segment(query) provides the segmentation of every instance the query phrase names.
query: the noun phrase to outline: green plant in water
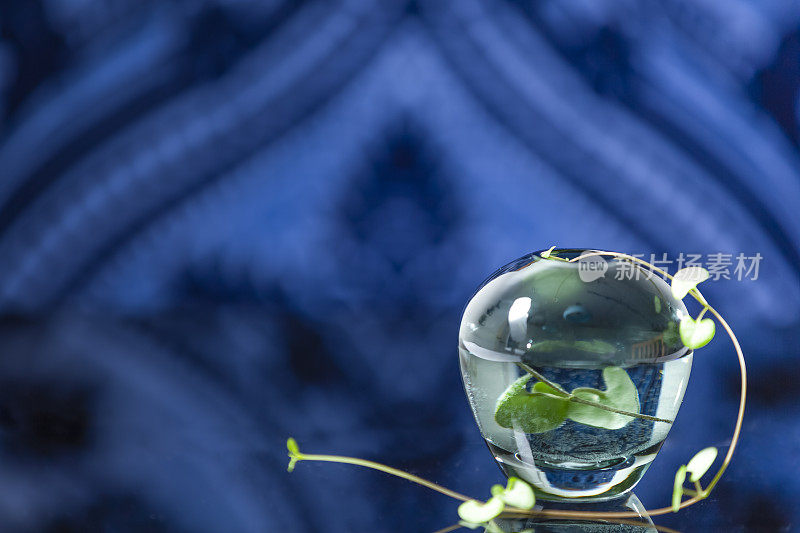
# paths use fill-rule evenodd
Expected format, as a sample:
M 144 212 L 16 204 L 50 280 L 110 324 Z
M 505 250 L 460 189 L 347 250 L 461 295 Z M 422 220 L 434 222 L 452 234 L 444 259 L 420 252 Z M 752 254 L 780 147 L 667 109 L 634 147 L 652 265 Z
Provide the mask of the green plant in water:
M 559 385 L 547 380 L 537 372 L 525 364 L 519 364 L 528 373 L 510 385 L 498 400 L 495 411 L 495 419 L 500 426 L 508 428 L 517 428 L 527 433 L 540 433 L 549 431 L 558 427 L 568 419 L 583 424 L 612 430 L 622 428 L 635 418 L 671 423 L 671 421 L 641 414 L 637 389 L 625 370 L 618 367 L 606 367 L 602 373 L 606 389 L 602 390 L 585 387 L 576 388 L 569 394 Z M 527 385 L 531 379 L 539 379 L 528 392 Z
M 525 432 L 536 433 L 553 429 L 569 418 L 583 424 L 612 429 L 621 428 L 633 418 L 641 418 L 664 422 L 672 422 L 639 414 L 638 394 L 625 369 L 609 366 L 602 371 L 606 389 L 580 388 L 568 392 L 526 365 L 518 363 L 527 373 L 508 388 L 498 401 L 495 417 L 499 424 L 509 427 L 516 422 Z M 681 299 L 690 294 L 703 307 L 696 319 L 686 316 L 682 318 L 678 330 L 683 343 L 689 348 L 696 349 L 706 345 L 715 335 L 715 322 L 703 316 L 709 312 L 722 326 L 733 343 L 740 367 L 741 387 L 739 407 L 730 446 L 718 470 L 704 489 L 700 481 L 715 461 L 719 451 L 713 447 L 703 449 L 676 471 L 671 506 L 645 511 L 650 517 L 678 511 L 708 497 L 728 467 L 738 442 L 743 420 L 746 395 L 746 366 L 740 345 L 730 326 L 699 292 L 697 285 L 710 277 L 705 269 L 694 267 L 679 270 L 674 276 L 637 257 L 615 252 L 597 251 L 581 256 L 606 255 L 640 264 L 671 280 L 671 291 L 675 297 Z M 493 519 L 504 516 L 514 517 L 537 516 L 560 519 L 595 519 L 613 521 L 625 524 L 642 525 L 625 519 L 640 517 L 635 511 L 604 512 L 534 509 L 535 500 L 532 488 L 519 478 L 509 478 L 506 488 L 496 484 L 491 490 L 492 496 L 484 503 L 407 472 L 371 461 L 350 457 L 301 453 L 295 440 L 291 438 L 287 442 L 289 460 L 288 471 L 292 472 L 299 461 L 318 461 L 350 464 L 370 468 L 411 481 L 463 502 L 457 510 L 462 521 L 435 533 L 446 533 L 462 527 L 484 527 L 488 533 L 504 533 Z M 578 258 L 569 260 L 552 255 L 555 246 L 540 254 L 545 259 L 573 262 Z M 532 378 L 537 380 L 528 392 L 527 385 Z M 685 487 L 687 475 L 694 488 Z M 660 301 L 656 299 L 653 304 L 660 308 Z

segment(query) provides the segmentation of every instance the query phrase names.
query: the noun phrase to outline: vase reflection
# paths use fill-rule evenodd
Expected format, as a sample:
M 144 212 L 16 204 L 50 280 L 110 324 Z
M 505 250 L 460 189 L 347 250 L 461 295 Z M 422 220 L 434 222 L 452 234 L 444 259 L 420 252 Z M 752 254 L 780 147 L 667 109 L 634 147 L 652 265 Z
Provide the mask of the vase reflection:
M 494 519 L 494 525 L 483 529 L 487 533 L 495 533 L 501 531 L 505 533 L 585 533 L 606 532 L 655 533 L 659 531 L 671 532 L 675 530 L 656 526 L 646 512 L 644 506 L 634 493 L 619 499 L 603 502 L 579 504 L 573 503 L 547 502 L 543 510 L 576 511 L 601 511 L 610 512 L 635 511 L 640 517 L 616 520 L 562 519 L 545 516 L 524 517 L 516 518 L 510 517 Z

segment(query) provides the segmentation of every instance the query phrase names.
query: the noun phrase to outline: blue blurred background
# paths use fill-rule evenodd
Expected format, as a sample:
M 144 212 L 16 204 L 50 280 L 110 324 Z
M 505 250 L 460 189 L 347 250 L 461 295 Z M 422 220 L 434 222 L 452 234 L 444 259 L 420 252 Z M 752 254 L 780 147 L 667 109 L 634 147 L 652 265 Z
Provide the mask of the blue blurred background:
M 390 463 L 478 497 L 501 477 L 472 420 L 457 372 L 456 336 L 462 308 L 482 279 L 512 258 L 553 245 L 612 249 L 632 253 L 761 253 L 759 279 L 708 282 L 705 292 L 739 332 L 749 361 L 752 389 L 740 452 L 712 499 L 662 523 L 690 531 L 789 531 L 800 527 L 800 338 L 800 4 L 792 0 L 526 0 L 436 0 L 315 2 L 223 0 L 11 0 L 0 3 L 0 518 L 3 531 L 306 532 L 427 532 L 455 522 L 455 504 L 422 488 L 353 467 L 304 463 L 287 475 L 285 441 L 292 434 L 306 451 L 356 455 Z M 667 504 L 675 469 L 702 446 L 728 444 L 738 397 L 738 370 L 730 342 L 722 336 L 698 353 L 684 408 L 664 449 L 636 492 L 648 508 Z

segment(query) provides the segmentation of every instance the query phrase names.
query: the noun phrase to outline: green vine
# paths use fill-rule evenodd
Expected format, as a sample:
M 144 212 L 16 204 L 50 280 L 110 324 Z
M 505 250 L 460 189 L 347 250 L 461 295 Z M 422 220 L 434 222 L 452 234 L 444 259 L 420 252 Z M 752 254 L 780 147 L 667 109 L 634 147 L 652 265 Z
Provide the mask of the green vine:
M 580 388 L 568 392 L 527 365 L 518 363 L 527 374 L 510 385 L 498 401 L 495 418 L 502 425 L 518 423 L 525 432 L 534 433 L 552 429 L 568 418 L 586 424 L 613 428 L 625 426 L 633 417 L 671 423 L 671 421 L 639 414 L 638 395 L 625 370 L 617 367 L 607 367 L 602 371 L 606 390 Z M 716 327 L 713 319 L 704 317 L 708 312 L 723 327 L 734 345 L 740 367 L 741 387 L 739 407 L 730 446 L 716 473 L 704 488 L 700 481 L 716 460 L 718 453 L 715 447 L 704 448 L 676 471 L 671 506 L 645 511 L 651 517 L 679 511 L 708 497 L 728 467 L 738 442 L 743 421 L 747 384 L 745 360 L 739 342 L 729 325 L 701 294 L 696 285 L 709 278 L 708 271 L 698 266 L 680 269 L 674 276 L 637 257 L 616 252 L 600 251 L 585 253 L 578 258 L 566 259 L 553 254 L 554 246 L 539 255 L 544 259 L 572 262 L 591 256 L 609 256 L 639 264 L 671 280 L 671 292 L 678 300 L 691 295 L 703 307 L 696 318 L 682 317 L 678 328 L 682 343 L 692 349 L 701 348 L 713 339 Z M 484 502 L 471 498 L 404 471 L 371 461 L 350 457 L 301 453 L 294 439 L 287 440 L 289 459 L 288 471 L 292 472 L 299 461 L 318 461 L 350 464 L 374 469 L 421 485 L 463 502 L 457 509 L 461 522 L 435 532 L 444 533 L 463 527 L 473 528 L 483 526 L 488 533 L 504 533 L 494 518 L 537 516 L 559 519 L 601 519 L 626 524 L 643 525 L 626 519 L 641 517 L 634 511 L 604 512 L 534 509 L 535 499 L 532 487 L 522 480 L 511 476 L 506 487 L 496 485 L 491 488 L 492 496 Z M 537 380 L 528 392 L 527 385 L 531 379 Z M 660 526 L 654 526 L 661 531 L 673 531 Z M 687 476 L 693 488 L 686 487 Z M 660 301 L 655 300 L 654 305 L 660 308 Z

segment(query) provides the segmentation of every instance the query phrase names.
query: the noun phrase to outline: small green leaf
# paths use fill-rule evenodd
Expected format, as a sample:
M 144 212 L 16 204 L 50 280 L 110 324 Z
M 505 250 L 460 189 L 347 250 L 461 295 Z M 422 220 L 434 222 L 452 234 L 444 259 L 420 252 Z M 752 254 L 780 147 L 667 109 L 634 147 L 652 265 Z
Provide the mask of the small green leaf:
M 532 488 L 524 481 L 515 477 L 510 477 L 505 488 L 500 485 L 494 485 L 491 489 L 492 495 L 501 499 L 505 504 L 522 509 L 531 509 L 535 503 L 535 496 Z
M 672 499 L 672 508 L 673 512 L 679 512 L 681 501 L 683 493 L 683 484 L 686 478 L 687 469 L 687 465 L 682 465 L 678 470 L 675 475 Z
M 495 411 L 495 419 L 500 426 L 515 429 L 519 429 L 527 433 L 540 433 L 552 430 L 561 425 L 565 420 L 569 406 L 566 398 L 558 395 L 556 390 L 542 382 L 535 382 L 530 393 L 525 389 L 532 376 L 526 374 L 511 384 L 498 400 Z
M 654 305 L 655 313 L 660 315 L 662 306 L 661 304 L 661 300 L 658 295 L 654 295 Z
M 287 448 L 290 453 L 295 454 L 299 454 L 299 448 L 296 441 L 292 438 L 290 437 L 287 441 Z
M 706 473 L 713 463 L 717 456 L 718 450 L 714 447 L 708 447 L 698 452 L 688 463 L 686 469 L 691 474 L 690 481 L 694 482 L 699 481 L 702 476 Z
M 640 409 L 638 391 L 635 385 L 625 370 L 619 367 L 605 367 L 603 371 L 603 379 L 606 387 L 606 391 L 590 388 L 576 388 L 571 393 L 574 397 L 601 404 L 605 406 L 638 414 Z M 569 402 L 568 418 L 582 424 L 608 429 L 620 429 L 632 421 L 633 417 L 612 412 L 588 405 L 574 402 Z
M 705 268 L 694 266 L 696 267 L 689 267 L 678 270 L 673 277 L 671 285 L 671 290 L 674 297 L 678 299 L 682 299 L 693 289 L 700 283 L 708 279 L 710 276 L 709 272 Z
M 545 258 L 549 258 L 552 252 L 555 248 L 555 246 L 552 246 L 547 250 L 541 253 L 540 252 L 540 257 Z
M 682 342 L 687 347 L 694 349 L 700 348 L 706 345 L 714 337 L 715 331 L 715 324 L 713 320 L 709 318 L 702 319 L 698 322 L 689 317 L 682 318 L 679 327 L 679 331 Z
M 504 510 L 504 505 L 503 501 L 496 497 L 492 497 L 487 502 L 483 503 L 476 500 L 470 500 L 463 503 L 458 507 L 458 513 L 459 517 L 467 522 L 478 524 L 488 522 L 500 514 Z
M 296 464 L 300 459 L 300 455 L 299 448 L 295 440 L 290 437 L 287 441 L 287 447 L 288 453 L 290 460 L 286 470 L 291 473 L 294 469 Z

